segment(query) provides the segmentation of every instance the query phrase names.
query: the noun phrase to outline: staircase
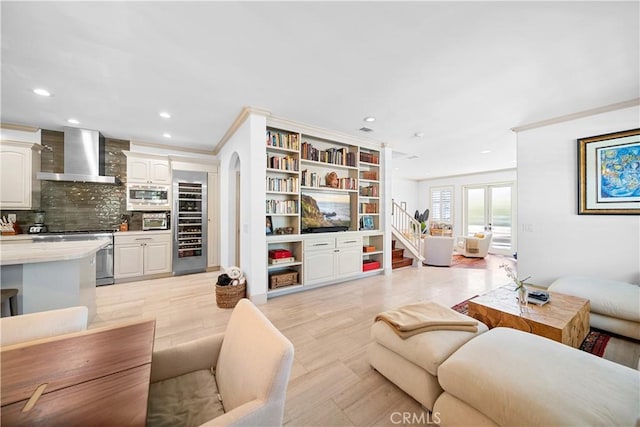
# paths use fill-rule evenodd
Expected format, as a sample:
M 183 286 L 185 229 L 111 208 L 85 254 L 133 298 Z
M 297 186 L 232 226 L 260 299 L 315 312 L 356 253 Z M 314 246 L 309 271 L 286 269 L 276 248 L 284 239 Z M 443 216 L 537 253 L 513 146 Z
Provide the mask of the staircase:
M 413 258 L 404 257 L 404 250 L 406 249 L 400 248 L 396 249 L 395 246 L 396 240 L 392 240 L 392 269 L 394 269 L 413 265 Z

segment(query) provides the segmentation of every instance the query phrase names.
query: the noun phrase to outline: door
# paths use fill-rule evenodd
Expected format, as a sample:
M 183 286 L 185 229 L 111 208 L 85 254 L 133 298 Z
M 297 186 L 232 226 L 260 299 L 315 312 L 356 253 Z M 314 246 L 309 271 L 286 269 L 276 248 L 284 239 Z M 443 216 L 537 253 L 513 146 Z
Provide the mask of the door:
M 115 279 L 142 276 L 143 274 L 143 264 L 144 260 L 143 253 L 143 247 L 139 242 L 134 244 L 124 245 L 114 245 L 114 275 Z
M 166 240 L 157 238 L 150 242 L 145 244 L 144 264 L 145 268 L 144 274 L 147 275 L 171 272 L 171 244 L 169 234 Z
M 466 235 L 487 232 L 492 232 L 492 239 L 489 251 L 496 254 L 507 255 L 513 254 L 515 246 L 515 239 L 513 226 L 515 214 L 514 210 L 515 206 L 514 200 L 513 183 L 503 183 L 478 186 L 469 186 L 464 188 L 464 230 Z

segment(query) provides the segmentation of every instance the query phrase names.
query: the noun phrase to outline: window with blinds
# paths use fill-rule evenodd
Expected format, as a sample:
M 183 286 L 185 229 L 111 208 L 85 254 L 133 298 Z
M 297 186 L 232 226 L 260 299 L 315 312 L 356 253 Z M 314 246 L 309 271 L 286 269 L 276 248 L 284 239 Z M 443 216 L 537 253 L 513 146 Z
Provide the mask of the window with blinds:
M 453 205 L 453 187 L 442 187 L 438 188 L 432 188 L 430 191 L 430 202 L 431 222 L 436 222 L 450 224 L 452 223 Z

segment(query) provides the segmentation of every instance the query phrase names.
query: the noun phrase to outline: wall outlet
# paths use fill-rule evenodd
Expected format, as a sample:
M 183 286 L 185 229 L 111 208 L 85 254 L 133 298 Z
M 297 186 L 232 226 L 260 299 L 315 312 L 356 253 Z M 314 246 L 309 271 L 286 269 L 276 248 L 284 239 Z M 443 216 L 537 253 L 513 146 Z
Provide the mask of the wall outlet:
M 16 215 L 17 214 L 9 214 L 8 213 L 7 218 L 10 222 L 16 223 L 17 218 Z

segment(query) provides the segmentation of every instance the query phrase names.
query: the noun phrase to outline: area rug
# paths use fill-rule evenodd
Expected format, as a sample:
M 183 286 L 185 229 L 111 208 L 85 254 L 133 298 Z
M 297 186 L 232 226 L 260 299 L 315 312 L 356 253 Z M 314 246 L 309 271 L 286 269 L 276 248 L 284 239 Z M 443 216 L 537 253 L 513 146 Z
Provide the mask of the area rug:
M 640 357 L 640 342 L 623 337 L 604 331 L 592 328 L 579 348 L 581 350 L 602 358 L 636 369 L 638 368 L 638 361 Z M 451 307 L 451 308 L 460 313 L 468 315 L 468 300 L 466 300 Z
M 455 268 L 464 268 L 479 269 L 483 269 L 487 268 L 487 264 L 485 258 L 468 258 L 458 254 L 454 254 L 452 258 L 452 263 L 450 267 Z

